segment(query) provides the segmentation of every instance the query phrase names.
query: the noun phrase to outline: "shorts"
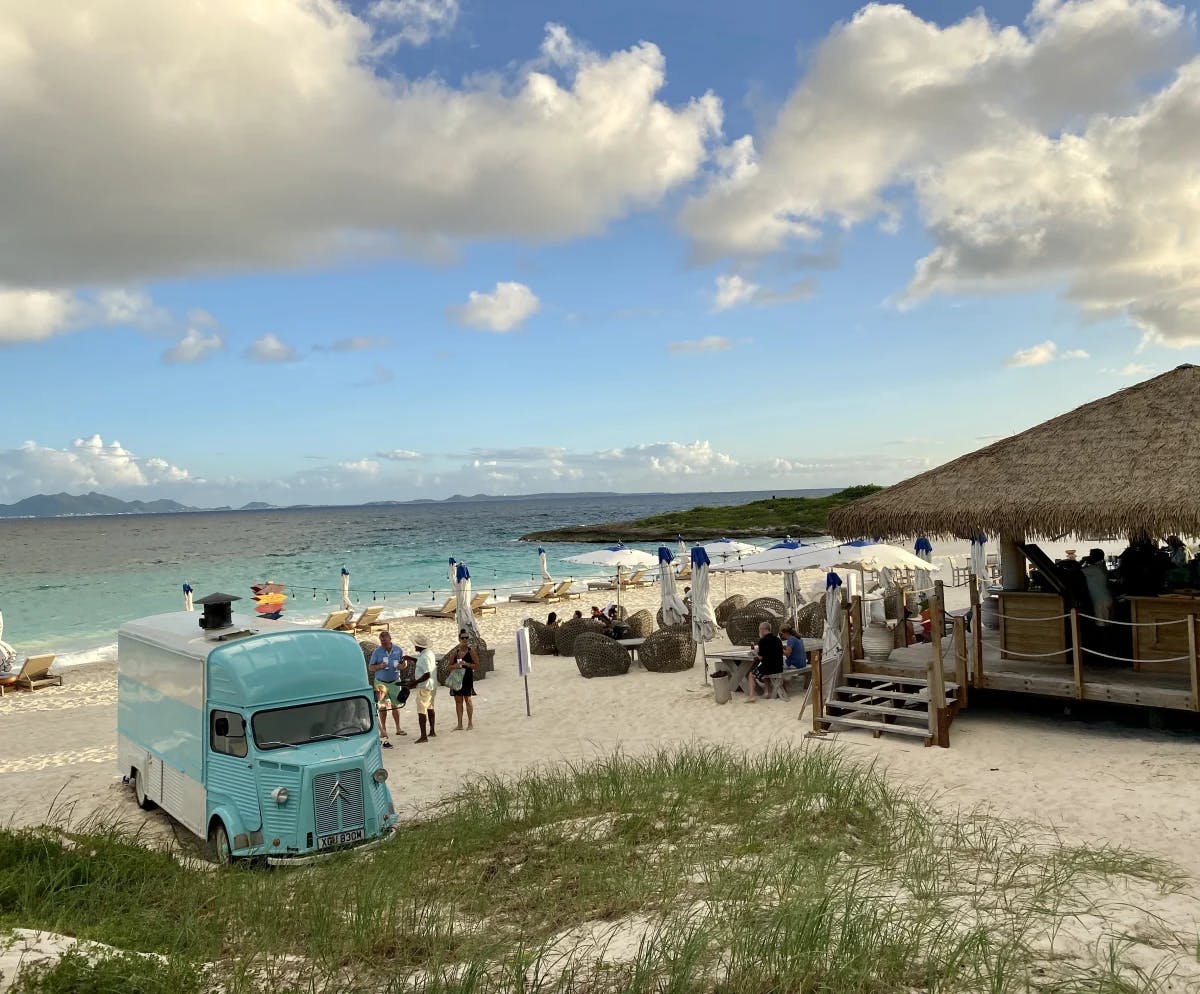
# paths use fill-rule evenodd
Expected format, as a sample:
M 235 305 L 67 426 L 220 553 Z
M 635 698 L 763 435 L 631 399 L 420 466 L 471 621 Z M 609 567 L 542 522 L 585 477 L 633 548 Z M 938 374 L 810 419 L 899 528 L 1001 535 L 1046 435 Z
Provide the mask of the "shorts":
M 417 688 L 418 696 L 418 700 L 417 711 L 418 715 L 424 715 L 429 711 L 434 709 L 434 702 L 436 693 L 436 689 L 427 690 L 421 687 Z
M 761 664 L 752 671 L 755 677 L 762 681 L 766 676 L 779 675 L 782 671 L 782 667 L 774 668 L 765 667 L 764 664 Z

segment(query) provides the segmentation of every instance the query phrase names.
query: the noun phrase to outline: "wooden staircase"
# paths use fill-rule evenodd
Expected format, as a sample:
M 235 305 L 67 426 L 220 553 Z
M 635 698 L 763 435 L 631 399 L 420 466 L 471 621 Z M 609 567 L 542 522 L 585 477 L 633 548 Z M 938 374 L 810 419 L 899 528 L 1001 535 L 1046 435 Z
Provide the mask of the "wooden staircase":
M 826 730 L 849 728 L 870 729 L 877 737 L 885 732 L 924 740 L 926 745 L 949 746 L 949 727 L 960 707 L 959 684 L 944 683 L 945 707 L 930 708 L 930 689 L 925 678 L 853 672 L 844 675 L 842 684 L 835 687 L 820 716 L 815 718 L 815 725 Z

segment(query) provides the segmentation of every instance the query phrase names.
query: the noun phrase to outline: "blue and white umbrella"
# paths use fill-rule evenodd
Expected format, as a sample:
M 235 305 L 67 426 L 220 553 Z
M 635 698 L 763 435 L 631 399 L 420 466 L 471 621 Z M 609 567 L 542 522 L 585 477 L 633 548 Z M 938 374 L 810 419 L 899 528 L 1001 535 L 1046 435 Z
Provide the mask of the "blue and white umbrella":
M 932 563 L 932 546 L 928 538 L 922 535 L 916 539 L 914 547 L 915 554 L 927 563 Z M 932 589 L 933 583 L 927 571 L 915 571 L 915 587 L 917 591 Z
M 674 557 L 666 546 L 660 546 L 658 553 L 661 583 L 661 605 L 664 626 L 681 625 L 687 617 L 687 607 L 677 593 L 674 572 L 672 565 Z
M 553 582 L 553 578 L 548 571 L 546 552 L 544 548 L 539 547 L 537 551 L 539 560 L 540 571 L 541 577 L 544 582 Z
M 981 596 L 985 596 L 990 582 L 986 560 L 987 556 L 985 548 L 986 536 L 981 534 L 971 539 L 970 566 L 970 571 L 976 578 Z
M 471 583 L 469 569 L 465 563 L 459 562 L 456 567 L 455 592 L 457 600 L 456 607 L 456 622 L 460 631 L 465 630 L 474 637 L 478 637 L 479 633 L 471 607 Z
M 709 594 L 709 581 L 710 561 L 707 553 L 701 546 L 691 549 L 692 579 L 691 602 L 693 639 L 701 645 L 714 638 L 718 628 Z
M 353 611 L 353 606 L 350 597 L 349 583 L 350 575 L 349 571 L 344 566 L 341 570 L 341 594 L 340 609 L 348 611 Z

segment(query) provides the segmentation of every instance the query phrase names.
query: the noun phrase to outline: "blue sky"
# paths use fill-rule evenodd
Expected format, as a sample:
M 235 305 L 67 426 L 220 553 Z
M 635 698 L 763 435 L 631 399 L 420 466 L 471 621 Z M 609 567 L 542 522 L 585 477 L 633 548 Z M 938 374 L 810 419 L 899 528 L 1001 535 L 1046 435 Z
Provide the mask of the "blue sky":
M 18 137 L 0 163 L 0 502 L 64 488 L 203 504 L 339 502 L 483 491 L 752 489 L 890 482 L 1200 355 L 1200 203 L 1194 176 L 1200 121 L 1195 6 L 1136 0 L 971 4 L 479 3 L 474 0 L 270 1 L 252 21 L 238 0 L 188 10 L 147 0 L 80 6 L 75 18 L 54 18 L 33 0 L 0 11 L 3 134 Z

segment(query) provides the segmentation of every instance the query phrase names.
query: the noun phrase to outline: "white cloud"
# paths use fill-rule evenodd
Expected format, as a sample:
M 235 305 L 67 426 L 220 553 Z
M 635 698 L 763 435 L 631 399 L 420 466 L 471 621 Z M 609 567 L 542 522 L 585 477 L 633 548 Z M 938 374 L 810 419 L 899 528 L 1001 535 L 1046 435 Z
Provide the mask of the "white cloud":
M 650 42 L 608 54 L 585 52 L 558 27 L 549 28 L 539 58 L 505 74 L 479 74 L 458 87 L 436 78 L 408 79 L 384 72 L 371 59 L 378 40 L 369 22 L 333 0 L 276 0 L 258 5 L 235 0 L 185 4 L 148 0 L 111 0 L 102 11 L 67 17 L 43 0 L 9 0 L 0 16 L 4 52 L 0 107 L 0 190 L 12 191 L 0 213 L 0 270 L 13 285 L 50 288 L 144 281 L 165 275 L 304 264 L 350 253 L 447 253 L 463 240 L 503 238 L 554 240 L 599 232 L 612 220 L 653 205 L 696 175 L 721 124 L 720 101 L 708 94 L 674 107 L 657 98 L 666 81 L 665 58 Z
M 264 363 L 289 363 L 298 361 L 299 356 L 295 349 L 281 340 L 274 333 L 268 333 L 252 343 L 245 351 L 245 356 L 254 361 Z
M 391 450 L 377 452 L 376 456 L 383 459 L 394 461 L 410 461 L 422 459 L 422 454 L 413 450 L 403 449 L 395 449 Z
M 481 330 L 503 333 L 517 328 L 540 309 L 540 301 L 529 287 L 519 282 L 498 282 L 491 294 L 472 290 L 465 305 L 448 309 L 450 316 L 463 325 Z
M 357 336 L 337 340 L 327 345 L 314 345 L 315 351 L 342 352 L 357 352 L 385 348 L 391 344 L 391 339 L 381 336 Z
M 680 220 L 705 258 L 771 254 L 872 220 L 892 231 L 902 222 L 909 193 L 936 247 L 917 264 L 905 298 L 910 304 L 932 294 L 1010 291 L 1056 285 L 1088 315 L 1126 314 L 1150 340 L 1178 346 L 1200 341 L 1200 198 L 1195 197 L 1195 163 L 1200 155 L 1200 59 L 1195 58 L 1194 22 L 1185 9 L 1154 0 L 1037 0 L 1023 28 L 992 25 L 981 11 L 945 28 L 923 21 L 900 5 L 869 4 L 825 38 L 770 129 L 756 139 L 746 136 L 723 151 L 709 188 L 686 205 Z M 1146 98 L 1146 85 L 1162 87 Z
M 716 277 L 716 289 L 714 295 L 713 310 L 721 311 L 748 304 L 764 306 L 805 299 L 813 295 L 816 287 L 815 281 L 808 279 L 800 281 L 782 291 L 777 291 L 752 282 L 737 274 L 721 274 Z
M 1022 367 L 1043 365 L 1058 360 L 1077 360 L 1089 358 L 1089 353 L 1080 349 L 1061 351 L 1055 342 L 1051 340 L 1047 340 L 1041 343 L 1018 351 L 1006 360 L 1005 365 L 1009 367 Z
M 729 350 L 733 347 L 733 343 L 729 338 L 718 336 L 706 336 L 700 339 L 672 342 L 668 343 L 668 350 L 674 354 L 683 354 L 699 352 L 716 352 Z
M 225 347 L 224 340 L 218 332 L 206 333 L 201 327 L 194 324 L 188 328 L 183 337 L 172 347 L 163 353 L 163 361 L 169 364 L 186 364 L 201 361 Z
M 380 462 L 367 458 L 354 461 L 346 461 L 338 463 L 338 468 L 345 471 L 357 474 L 372 476 L 378 474 L 380 470 Z
M 45 340 L 73 328 L 79 311 L 78 302 L 72 294 L 62 291 L 0 288 L 0 345 Z
M 159 457 L 141 458 L 127 450 L 117 440 L 106 444 L 99 434 L 84 438 L 77 438 L 66 449 L 54 449 L 29 440 L 17 449 L 0 450 L 0 501 L 8 503 L 36 493 L 81 492 L 96 490 L 120 495 L 162 484 L 192 482 L 189 472 Z
M 391 32 L 378 46 L 379 50 L 389 51 L 402 43 L 421 47 L 433 38 L 446 34 L 452 29 L 459 15 L 459 0 L 374 0 L 368 9 L 367 16 Z
M 1124 376 L 1135 377 L 1140 377 L 1148 375 L 1153 370 L 1150 366 L 1138 363 L 1129 363 L 1120 369 L 1120 374 Z

